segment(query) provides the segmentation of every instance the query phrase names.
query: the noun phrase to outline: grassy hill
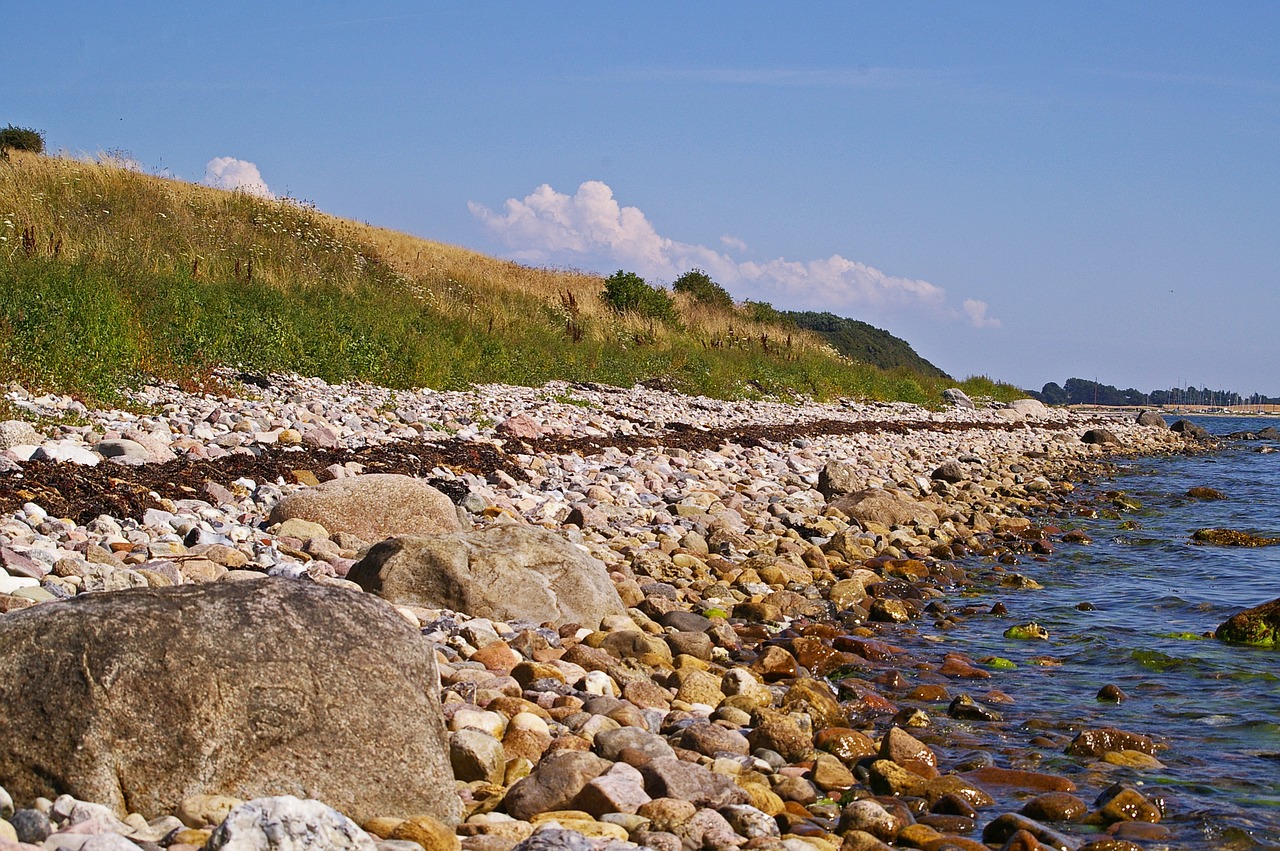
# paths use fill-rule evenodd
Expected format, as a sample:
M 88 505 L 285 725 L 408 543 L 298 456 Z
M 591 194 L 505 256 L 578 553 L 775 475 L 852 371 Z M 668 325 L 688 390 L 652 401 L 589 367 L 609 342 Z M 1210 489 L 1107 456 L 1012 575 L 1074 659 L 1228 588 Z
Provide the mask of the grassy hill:
M 823 397 L 845 395 L 936 404 L 946 381 L 902 367 L 886 371 L 841 357 L 817 335 L 786 324 L 753 321 L 741 308 L 707 305 L 675 293 L 679 322 L 667 323 L 613 310 L 601 300 L 602 278 L 580 272 L 531 268 L 455 247 L 322 214 L 292 201 L 263 199 L 139 173 L 110 165 L 10 151 L 0 162 L 0 379 L 95 400 L 111 400 L 120 388 L 151 377 L 196 386 L 221 364 L 259 371 L 295 371 L 332 381 L 363 380 L 393 387 L 461 388 L 488 381 L 535 386 L 551 379 L 590 380 L 625 386 L 657 378 L 685 391 L 724 397 L 802 393 Z M 962 386 L 979 395 L 1014 396 L 1021 391 L 978 378 Z
M 828 312 L 789 312 L 782 314 L 799 327 L 816 333 L 833 347 L 836 351 L 852 360 L 870 364 L 886 369 L 903 368 L 927 377 L 950 380 L 946 373 L 916 353 L 908 342 L 870 324 L 857 320 L 837 316 Z

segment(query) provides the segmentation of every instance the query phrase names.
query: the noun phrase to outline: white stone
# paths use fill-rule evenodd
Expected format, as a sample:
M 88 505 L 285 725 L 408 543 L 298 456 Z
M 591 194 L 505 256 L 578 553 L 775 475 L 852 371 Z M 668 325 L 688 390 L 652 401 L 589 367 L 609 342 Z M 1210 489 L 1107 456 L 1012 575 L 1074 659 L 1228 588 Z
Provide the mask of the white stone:
M 288 796 L 279 796 L 248 801 L 232 810 L 210 838 L 205 847 L 209 851 L 376 851 L 376 842 L 350 819 L 319 801 Z
M 86 466 L 95 466 L 102 460 L 99 456 L 84 446 L 70 441 L 56 441 L 43 444 L 30 456 L 34 460 L 48 460 L 63 463 L 74 463 Z

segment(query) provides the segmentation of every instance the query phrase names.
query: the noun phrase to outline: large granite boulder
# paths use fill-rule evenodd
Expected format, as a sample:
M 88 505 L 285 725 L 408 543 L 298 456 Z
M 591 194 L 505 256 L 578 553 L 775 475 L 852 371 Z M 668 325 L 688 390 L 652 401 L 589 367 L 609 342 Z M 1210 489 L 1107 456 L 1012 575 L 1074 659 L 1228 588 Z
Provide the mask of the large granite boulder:
M 1238 613 L 1219 626 L 1215 633 L 1215 637 L 1226 642 L 1274 646 L 1280 643 L 1280 598 L 1271 601 Z
M 346 578 L 394 603 L 430 607 L 443 607 L 482 617 L 556 624 L 575 623 L 594 629 L 606 615 L 626 613 L 605 565 L 554 532 L 538 527 L 502 524 L 470 532 L 429 536 L 401 536 L 378 543 L 351 570 Z
M 972 409 L 976 407 L 972 399 L 959 388 L 950 388 L 943 391 L 943 397 L 945 401 L 954 406 L 959 408 Z
M 186 797 L 219 793 L 242 799 L 280 795 L 320 799 L 356 819 L 427 813 L 454 823 L 460 816 L 438 696 L 438 674 L 432 649 L 392 607 L 370 595 L 296 580 L 267 579 L 99 593 L 12 612 L 0 619 L 0 784 L 21 801 L 66 794 L 150 817 L 174 811 Z
M 838 497 L 830 505 L 861 524 L 876 523 L 887 527 L 916 524 L 924 528 L 935 528 L 939 522 L 937 515 L 928 505 L 903 494 L 878 488 L 871 488 Z
M 330 533 L 345 531 L 371 543 L 397 535 L 424 535 L 460 531 L 462 527 L 455 507 L 446 495 L 419 479 L 399 474 L 367 474 L 353 477 L 336 479 L 290 494 L 274 506 L 267 520 L 271 525 L 295 518 L 320 524 Z

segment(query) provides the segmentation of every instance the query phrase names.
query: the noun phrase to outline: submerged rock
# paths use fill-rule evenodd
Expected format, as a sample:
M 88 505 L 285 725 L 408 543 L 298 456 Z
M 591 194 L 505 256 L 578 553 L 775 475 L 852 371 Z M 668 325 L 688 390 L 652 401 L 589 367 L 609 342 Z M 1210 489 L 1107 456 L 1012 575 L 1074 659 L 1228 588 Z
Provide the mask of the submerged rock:
M 1228 498 L 1226 494 L 1214 488 L 1202 486 L 1191 487 L 1186 493 L 1186 497 L 1194 499 L 1211 500 L 1224 500 Z
M 1280 598 L 1271 601 L 1236 614 L 1219 626 L 1215 633 L 1215 637 L 1226 642 L 1260 645 L 1276 645 L 1280 636 Z
M 1266 537 L 1231 529 L 1202 529 L 1195 532 L 1192 536 L 1192 541 L 1199 544 L 1207 544 L 1219 546 L 1250 547 L 1270 546 L 1280 544 L 1280 537 Z
M 1173 432 L 1182 434 L 1186 438 L 1198 440 L 1206 440 L 1210 438 L 1210 435 L 1206 429 L 1187 420 L 1182 419 L 1173 423 L 1170 428 Z

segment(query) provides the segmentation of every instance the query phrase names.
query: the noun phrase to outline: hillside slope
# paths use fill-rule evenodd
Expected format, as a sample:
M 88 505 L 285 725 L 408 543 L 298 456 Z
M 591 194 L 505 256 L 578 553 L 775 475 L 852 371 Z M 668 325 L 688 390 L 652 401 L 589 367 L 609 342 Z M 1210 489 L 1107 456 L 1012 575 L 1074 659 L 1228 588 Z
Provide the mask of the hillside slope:
M 858 320 L 840 317 L 828 312 L 797 312 L 789 311 L 782 314 L 799 327 L 817 333 L 839 353 L 852 360 L 873 365 L 885 369 L 905 368 L 923 376 L 946 380 L 951 380 L 946 373 L 919 355 L 908 342 L 872 325 Z
M 197 383 L 215 366 L 230 365 L 256 371 L 293 371 L 334 381 L 363 380 L 391 387 L 459 388 L 481 383 L 539 385 L 553 379 L 622 385 L 654 379 L 688 392 L 724 397 L 804 393 L 820 397 L 842 395 L 937 404 L 944 382 L 903 368 L 886 371 L 840 357 L 818 336 L 786 324 L 756 322 L 738 308 L 704 305 L 677 293 L 678 322 L 666 323 L 612 310 L 601 300 L 602 278 L 574 271 L 537 269 L 324 214 L 295 202 L 231 193 L 97 163 L 9 152 L 0 169 L 0 378 L 50 390 L 107 398 L 124 384 L 150 378 Z M 976 393 L 1018 394 L 1015 389 L 979 381 Z

